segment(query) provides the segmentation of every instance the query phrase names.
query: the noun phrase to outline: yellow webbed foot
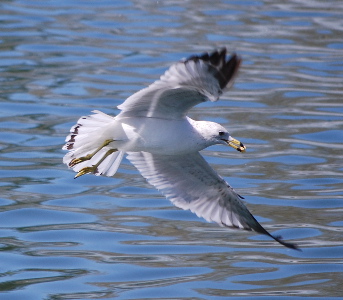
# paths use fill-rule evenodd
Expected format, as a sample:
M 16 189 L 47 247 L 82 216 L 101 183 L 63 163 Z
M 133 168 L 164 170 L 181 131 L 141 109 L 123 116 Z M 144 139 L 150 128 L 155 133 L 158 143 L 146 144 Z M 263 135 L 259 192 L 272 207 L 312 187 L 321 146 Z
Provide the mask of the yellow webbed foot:
M 87 155 L 79 158 L 75 158 L 69 163 L 69 167 L 73 167 L 78 164 L 87 160 L 90 160 L 93 156 L 93 154 L 89 154 Z
M 85 167 L 80 170 L 75 176 L 74 178 L 76 179 L 77 178 L 84 175 L 89 173 L 93 173 L 93 174 L 97 172 L 97 167 L 98 166 L 94 165 L 91 167 Z
M 72 159 L 69 164 L 69 167 L 73 167 L 78 164 L 85 161 L 92 159 L 94 155 L 100 151 L 103 148 L 107 146 L 112 142 L 115 140 L 110 139 L 106 139 L 101 146 L 97 148 L 94 152 L 89 154 L 82 157 Z

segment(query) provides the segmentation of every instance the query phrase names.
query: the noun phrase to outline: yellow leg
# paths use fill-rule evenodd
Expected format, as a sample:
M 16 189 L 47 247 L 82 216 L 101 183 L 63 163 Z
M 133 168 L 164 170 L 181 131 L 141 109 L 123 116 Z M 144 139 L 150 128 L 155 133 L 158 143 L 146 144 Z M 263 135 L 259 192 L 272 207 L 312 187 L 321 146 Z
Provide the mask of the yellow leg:
M 85 156 L 77 158 L 75 158 L 69 163 L 69 167 L 74 167 L 75 165 L 87 160 L 89 160 L 97 153 L 103 148 L 108 145 L 115 140 L 110 139 L 106 139 L 103 144 L 92 153 L 89 154 Z
M 90 167 L 85 167 L 80 170 L 76 175 L 74 178 L 77 178 L 88 173 L 93 173 L 93 174 L 97 172 L 97 169 L 100 164 L 110 155 L 115 152 L 119 150 L 116 149 L 109 149 L 105 154 L 96 164 Z

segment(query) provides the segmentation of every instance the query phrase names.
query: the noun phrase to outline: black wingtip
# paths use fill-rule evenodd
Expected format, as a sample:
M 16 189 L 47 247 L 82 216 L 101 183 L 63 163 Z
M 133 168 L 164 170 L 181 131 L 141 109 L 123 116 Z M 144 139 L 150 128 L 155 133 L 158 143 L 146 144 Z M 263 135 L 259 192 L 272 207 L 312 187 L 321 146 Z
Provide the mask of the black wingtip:
M 284 246 L 288 248 L 293 249 L 299 251 L 303 251 L 297 246 L 298 245 L 293 243 L 287 242 L 285 242 L 281 236 L 275 236 L 271 234 L 266 230 L 258 223 L 259 224 L 258 229 L 254 228 L 255 231 L 261 233 L 262 233 L 272 238 L 279 243 Z
M 230 57 L 226 60 L 227 54 L 227 49 L 224 47 L 210 53 L 206 53 L 189 57 L 185 62 L 190 61 L 196 61 L 201 60 L 207 63 L 213 68 L 213 74 L 218 81 L 221 89 L 223 89 L 232 81 L 238 70 L 242 60 L 236 53 L 232 53 Z
M 273 239 L 286 247 L 292 249 L 302 252 L 302 251 L 296 244 L 283 241 L 282 237 L 280 236 L 276 236 L 270 235 Z
M 281 236 L 275 236 L 270 233 L 256 220 L 254 216 L 250 213 L 250 221 L 247 225 L 248 228 L 253 230 L 256 232 L 264 234 L 270 237 L 276 241 L 280 244 L 288 248 L 293 249 L 298 251 L 302 251 L 296 244 L 284 241 Z
M 271 234 L 266 230 L 258 223 L 259 224 L 258 229 L 254 228 L 253 229 L 257 232 L 262 233 L 272 238 L 279 243 L 284 246 L 288 248 L 293 249 L 298 251 L 302 251 L 296 244 L 288 242 L 285 242 L 281 236 L 275 236 Z

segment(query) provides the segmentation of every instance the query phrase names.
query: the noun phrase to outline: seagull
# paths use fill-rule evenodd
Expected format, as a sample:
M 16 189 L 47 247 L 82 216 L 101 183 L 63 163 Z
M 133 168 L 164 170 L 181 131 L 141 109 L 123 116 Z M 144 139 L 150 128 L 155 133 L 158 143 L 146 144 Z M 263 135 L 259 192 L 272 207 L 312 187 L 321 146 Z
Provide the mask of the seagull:
M 214 102 L 218 100 L 222 93 L 231 87 L 241 63 L 241 58 L 234 53 L 228 58 L 226 47 L 201 55 L 195 55 L 174 64 L 155 82 L 126 99 L 118 108 L 121 112 L 115 117 L 96 110 L 90 115 L 81 117 L 71 130 L 62 149 L 69 151 L 64 157 L 63 162 L 77 173 L 75 178 L 89 173 L 97 175 L 112 176 L 116 173 L 124 155 L 127 154 L 127 158 L 140 172 L 144 178 L 176 206 L 185 210 L 189 210 L 208 221 L 216 223 L 220 226 L 248 230 L 267 235 L 286 247 L 299 250 L 297 245 L 284 241 L 281 237 L 270 234 L 253 216 L 242 201 L 242 197 L 208 164 L 199 151 L 216 144 L 229 145 L 241 153 L 247 149 L 241 142 L 231 136 L 225 128 L 217 123 L 206 121 L 196 121 L 187 116 L 188 111 L 195 105 L 208 101 Z

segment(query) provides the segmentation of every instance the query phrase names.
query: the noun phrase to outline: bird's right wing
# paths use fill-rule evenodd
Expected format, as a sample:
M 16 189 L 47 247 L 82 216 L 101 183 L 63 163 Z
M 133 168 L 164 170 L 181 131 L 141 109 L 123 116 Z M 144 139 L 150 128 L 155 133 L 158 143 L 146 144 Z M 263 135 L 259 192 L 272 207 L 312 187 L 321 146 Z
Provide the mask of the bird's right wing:
M 164 194 L 175 205 L 186 210 L 188 209 L 207 220 L 215 222 L 222 226 L 252 230 L 269 236 L 287 247 L 295 249 L 298 248 L 293 244 L 284 242 L 280 237 L 273 236 L 262 227 L 249 211 L 240 199 L 240 197 L 208 164 L 198 152 L 186 155 L 175 155 L 171 156 L 163 155 L 157 155 L 145 152 L 128 152 L 128 158 L 137 168 L 150 184 L 154 186 Z

